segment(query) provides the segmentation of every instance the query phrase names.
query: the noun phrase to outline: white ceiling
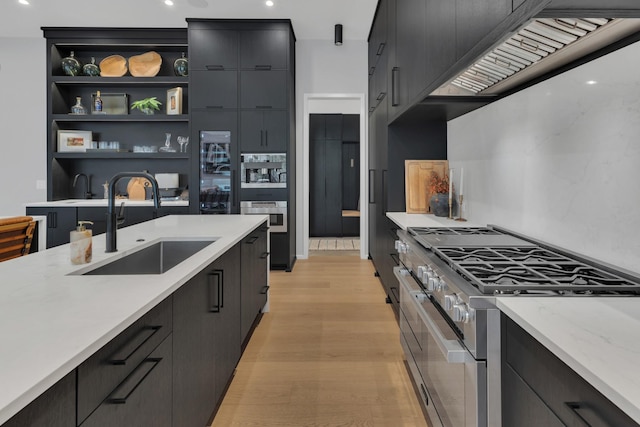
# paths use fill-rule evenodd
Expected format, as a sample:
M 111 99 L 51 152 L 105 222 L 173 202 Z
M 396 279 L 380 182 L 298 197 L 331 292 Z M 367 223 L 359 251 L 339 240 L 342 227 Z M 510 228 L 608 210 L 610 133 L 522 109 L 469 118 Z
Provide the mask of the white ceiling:
M 186 27 L 185 17 L 194 18 L 291 19 L 297 39 L 323 39 L 332 40 L 334 36 L 334 25 L 339 23 L 343 25 L 343 40 L 366 40 L 378 0 L 273 0 L 275 5 L 269 8 L 265 4 L 265 0 L 173 0 L 175 4 L 171 7 L 166 6 L 163 0 L 31 0 L 28 6 L 19 4 L 17 0 L 0 0 L 0 37 L 42 37 L 41 26 L 126 27 Z

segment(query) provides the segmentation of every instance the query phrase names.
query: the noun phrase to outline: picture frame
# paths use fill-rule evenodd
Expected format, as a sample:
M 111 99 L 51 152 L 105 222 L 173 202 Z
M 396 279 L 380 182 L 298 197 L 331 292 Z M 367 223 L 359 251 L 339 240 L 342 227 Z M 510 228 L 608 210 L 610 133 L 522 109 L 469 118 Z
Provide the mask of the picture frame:
M 70 130 L 58 130 L 57 134 L 58 146 L 58 152 L 86 152 L 86 148 L 91 148 L 92 136 L 92 131 Z
M 178 115 L 182 114 L 182 99 L 183 95 L 181 87 L 178 87 L 167 90 L 167 100 L 166 105 L 167 111 L 167 115 Z

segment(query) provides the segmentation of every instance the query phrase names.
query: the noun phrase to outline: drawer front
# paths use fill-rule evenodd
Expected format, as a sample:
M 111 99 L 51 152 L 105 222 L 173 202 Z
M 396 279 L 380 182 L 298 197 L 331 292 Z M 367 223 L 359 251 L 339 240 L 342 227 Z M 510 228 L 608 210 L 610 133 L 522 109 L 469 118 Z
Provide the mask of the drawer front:
M 145 427 L 171 427 L 171 415 L 172 407 L 171 403 L 172 395 L 172 335 L 169 335 L 153 352 L 143 359 L 121 383 L 117 386 L 88 418 L 82 423 L 81 427 L 130 426 Z
M 107 398 L 120 383 L 125 380 L 144 359 L 172 332 L 172 297 L 165 300 L 103 347 L 78 367 L 78 404 L 77 408 L 78 424 L 86 418 Z
M 593 427 L 638 426 L 635 422 L 581 377 L 525 331 L 511 320 L 506 319 L 506 332 L 505 361 L 527 384 L 564 423 L 569 426 L 580 426 L 589 425 Z

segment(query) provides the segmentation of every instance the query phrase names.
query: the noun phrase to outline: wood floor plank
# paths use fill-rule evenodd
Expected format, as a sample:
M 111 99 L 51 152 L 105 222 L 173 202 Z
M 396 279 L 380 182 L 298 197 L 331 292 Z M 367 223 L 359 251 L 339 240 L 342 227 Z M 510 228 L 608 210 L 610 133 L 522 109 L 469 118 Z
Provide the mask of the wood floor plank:
M 270 312 L 265 314 L 250 340 L 231 384 L 211 427 L 262 426 L 303 426 L 422 427 L 427 426 L 404 365 L 397 324 L 391 307 L 385 303 L 384 293 L 370 261 L 354 257 L 337 255 L 317 257 L 297 261 L 292 273 L 271 272 Z

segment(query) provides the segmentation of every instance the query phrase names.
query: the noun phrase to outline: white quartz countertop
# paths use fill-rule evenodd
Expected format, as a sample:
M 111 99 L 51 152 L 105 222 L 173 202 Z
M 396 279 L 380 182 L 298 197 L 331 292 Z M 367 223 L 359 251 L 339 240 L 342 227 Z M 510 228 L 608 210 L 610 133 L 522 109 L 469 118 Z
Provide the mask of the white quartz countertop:
M 7 420 L 160 302 L 269 218 L 265 215 L 171 215 L 118 230 L 117 238 L 118 252 L 105 254 L 106 235 L 93 236 L 93 265 L 98 266 L 162 239 L 183 240 L 199 240 L 218 238 L 215 242 L 162 275 L 106 276 L 83 276 L 70 274 L 87 268 L 87 264 L 76 266 L 70 264 L 70 245 L 64 245 L 5 262 L 0 263 L 0 386 L 0 425 Z
M 432 214 L 409 214 L 405 212 L 387 212 L 387 216 L 402 229 L 405 230 L 410 227 L 478 227 L 479 225 L 471 223 L 467 221 L 456 221 L 452 219 L 448 219 L 447 217 L 438 217 Z
M 640 298 L 620 297 L 497 297 L 497 306 L 501 310 L 634 420 L 640 424 L 640 370 L 637 365 L 640 358 Z
M 64 199 L 66 200 L 50 201 L 32 202 L 25 204 L 25 207 L 104 207 L 108 207 L 108 199 Z M 124 202 L 126 206 L 154 206 L 153 200 L 140 200 L 116 199 L 115 201 L 116 206 L 120 206 Z M 161 207 L 180 206 L 188 206 L 189 202 L 186 200 L 161 200 Z

